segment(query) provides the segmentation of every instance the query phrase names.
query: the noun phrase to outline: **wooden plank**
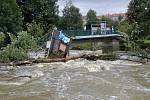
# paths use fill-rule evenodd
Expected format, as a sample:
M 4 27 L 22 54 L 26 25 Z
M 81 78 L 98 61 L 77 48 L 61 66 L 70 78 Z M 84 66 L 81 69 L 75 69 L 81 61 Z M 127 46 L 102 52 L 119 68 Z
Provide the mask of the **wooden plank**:
M 74 60 L 82 57 L 69 57 L 67 58 L 62 58 L 48 59 L 38 59 L 32 62 L 35 63 L 45 63 L 58 62 L 65 62 L 69 60 Z

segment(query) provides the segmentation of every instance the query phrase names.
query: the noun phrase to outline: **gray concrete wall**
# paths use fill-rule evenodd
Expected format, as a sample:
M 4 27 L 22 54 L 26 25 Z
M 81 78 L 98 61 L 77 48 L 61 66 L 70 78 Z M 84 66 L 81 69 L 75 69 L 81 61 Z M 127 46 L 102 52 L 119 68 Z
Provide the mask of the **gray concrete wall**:
M 119 39 L 111 38 L 108 38 L 104 39 L 96 39 L 82 40 L 77 40 L 72 42 L 71 48 L 83 46 L 82 47 L 86 46 L 85 47 L 91 46 L 88 48 L 91 48 L 93 50 L 102 50 L 104 54 L 105 53 L 110 53 L 114 51 L 119 51 L 119 47 L 120 43 L 119 45 Z

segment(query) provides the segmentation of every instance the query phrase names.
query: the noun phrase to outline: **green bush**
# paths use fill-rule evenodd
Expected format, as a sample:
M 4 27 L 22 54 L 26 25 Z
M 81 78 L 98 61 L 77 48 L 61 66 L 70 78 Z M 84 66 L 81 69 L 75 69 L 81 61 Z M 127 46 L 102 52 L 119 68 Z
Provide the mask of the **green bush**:
M 18 38 L 16 42 L 14 42 L 14 44 L 17 48 L 21 48 L 26 52 L 33 51 L 31 50 L 36 50 L 37 48 L 37 44 L 35 38 L 26 32 L 23 31 L 23 32 L 18 33 Z
M 37 23 L 33 21 L 31 24 L 27 24 L 27 32 L 32 36 L 38 40 L 43 36 L 44 32 L 44 31 L 40 24 L 37 24 Z
M 20 32 L 19 34 L 18 32 L 18 37 L 13 36 L 15 35 L 9 34 L 9 35 L 11 39 L 12 42 L 13 43 L 4 48 L 2 49 L 4 50 L 0 51 L 0 62 L 1 62 L 5 63 L 3 62 L 17 61 L 24 60 L 28 58 L 27 55 L 28 52 L 32 50 L 36 50 L 37 46 L 37 45 L 33 37 L 26 32 Z
M 0 33 L 0 43 L 2 43 L 3 42 L 5 38 L 5 34 L 1 32 Z
M 18 61 L 27 59 L 27 53 L 25 53 L 23 49 L 19 49 L 17 48 L 13 45 L 9 45 L 3 49 L 4 50 L 0 52 L 0 62 L 6 63 L 12 61 Z
M 0 50 L 2 46 L 3 48 L 5 39 L 6 38 L 4 33 L 0 32 Z

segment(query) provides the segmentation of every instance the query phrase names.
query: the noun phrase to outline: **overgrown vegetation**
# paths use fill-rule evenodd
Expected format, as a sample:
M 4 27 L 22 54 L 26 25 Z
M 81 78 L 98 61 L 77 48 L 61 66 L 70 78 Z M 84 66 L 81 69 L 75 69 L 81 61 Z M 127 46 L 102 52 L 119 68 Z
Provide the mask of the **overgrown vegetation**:
M 35 50 L 37 48 L 37 44 L 38 42 L 46 33 L 51 32 L 52 28 L 58 25 L 58 9 L 57 0 L 1 0 L 0 3 L 0 50 L 0 62 L 4 62 L 17 61 L 28 59 L 27 53 L 31 51 L 31 50 Z
M 0 44 L 2 44 L 4 42 L 5 38 L 5 34 L 1 32 L 0 33 Z
M 131 1 L 128 8 L 127 16 L 127 20 L 120 22 L 120 24 L 118 26 L 118 30 L 127 34 L 124 34 L 124 38 L 123 39 L 125 42 L 126 49 L 131 51 L 135 52 L 140 55 L 142 54 L 144 56 L 148 56 L 149 53 L 150 55 L 150 25 L 149 27 L 150 21 L 150 1 L 148 0 L 131 0 Z
M 87 12 L 86 18 L 87 16 L 86 20 L 87 18 L 87 25 L 95 24 L 99 24 L 99 20 L 97 19 L 97 15 L 95 11 L 91 9 Z
M 7 45 L 7 47 L 4 47 L 3 50 L 0 51 L 0 62 L 4 62 L 17 61 L 28 59 L 27 53 L 32 50 L 36 50 L 37 46 L 36 42 L 32 36 L 26 32 L 20 32 L 16 38 L 16 36 L 9 33 L 6 34 L 9 34 L 10 37 L 12 42 L 11 44 Z
M 17 0 L 17 3 L 21 10 L 24 18 L 23 22 L 24 26 L 23 24 L 24 27 L 23 27 L 26 31 L 27 25 L 27 23 L 32 23 L 34 20 L 37 24 L 41 24 L 42 28 L 43 28 L 45 33 L 49 32 L 50 29 L 57 25 L 58 19 L 58 8 L 57 1 L 59 0 Z
M 83 29 L 83 25 L 82 16 L 79 11 L 80 11 L 80 9 L 76 7 L 71 3 L 71 4 L 66 5 L 64 9 L 63 10 L 63 15 L 64 16 L 60 17 L 60 21 L 59 26 L 61 30 L 82 30 Z
M 4 51 L 0 51 L 0 62 L 5 63 L 12 61 L 16 61 L 23 60 L 27 59 L 27 52 L 26 54 L 22 48 L 18 48 L 13 45 L 9 45 L 2 50 Z
M 27 32 L 32 36 L 35 38 L 36 38 L 37 41 L 41 39 L 41 38 L 44 34 L 44 31 L 40 23 L 38 25 L 37 23 L 33 21 L 30 25 L 28 22 L 27 27 Z
M 17 5 L 16 2 L 16 0 L 0 0 L 0 32 L 4 32 L 4 33 L 8 32 L 13 33 L 20 32 L 18 31 L 22 30 L 22 23 L 23 19 L 21 11 Z
M 3 32 L 0 32 L 0 50 L 4 45 L 6 36 L 5 35 Z
M 57 27 L 62 30 L 83 30 L 83 24 L 82 16 L 80 12 L 80 9 L 76 7 L 71 3 L 73 2 L 68 2 L 63 10 L 63 16 L 59 17 L 58 12 L 59 14 L 57 2 L 59 0 L 1 0 L 0 3 L 0 62 L 7 62 L 21 60 L 28 59 L 27 54 L 29 51 L 37 48 L 37 43 L 39 43 L 43 44 L 43 40 L 48 40 L 44 37 L 48 38 L 50 36 L 46 33 L 50 33 L 54 27 Z M 146 55 L 146 53 L 150 51 L 150 1 L 148 0 L 131 0 L 131 1 L 129 5 L 127 14 L 127 18 L 124 22 L 120 20 L 122 19 L 120 15 L 119 19 L 121 22 L 117 25 L 119 23 L 104 16 L 100 19 L 97 18 L 97 15 L 95 11 L 91 9 L 88 12 L 86 17 L 87 21 L 86 25 L 94 24 L 98 24 L 102 21 L 107 21 L 107 26 L 119 26 L 116 28 L 120 31 L 126 33 L 124 36 L 123 40 L 125 41 L 126 50 L 128 50 L 136 52 L 141 52 Z M 84 48 L 88 48 L 86 49 L 92 48 L 90 44 L 84 44 L 86 45 L 81 45 L 80 49 Z

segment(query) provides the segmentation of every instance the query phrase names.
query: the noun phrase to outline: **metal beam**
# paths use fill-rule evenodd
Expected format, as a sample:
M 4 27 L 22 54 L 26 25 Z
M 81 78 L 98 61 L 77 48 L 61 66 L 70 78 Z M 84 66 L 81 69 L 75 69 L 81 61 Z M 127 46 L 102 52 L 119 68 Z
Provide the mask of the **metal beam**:
M 82 36 L 78 36 L 72 37 L 73 40 L 77 40 L 88 39 L 101 38 L 108 38 L 117 37 L 121 37 L 121 35 L 119 34 L 109 34 L 105 35 L 96 35 Z

